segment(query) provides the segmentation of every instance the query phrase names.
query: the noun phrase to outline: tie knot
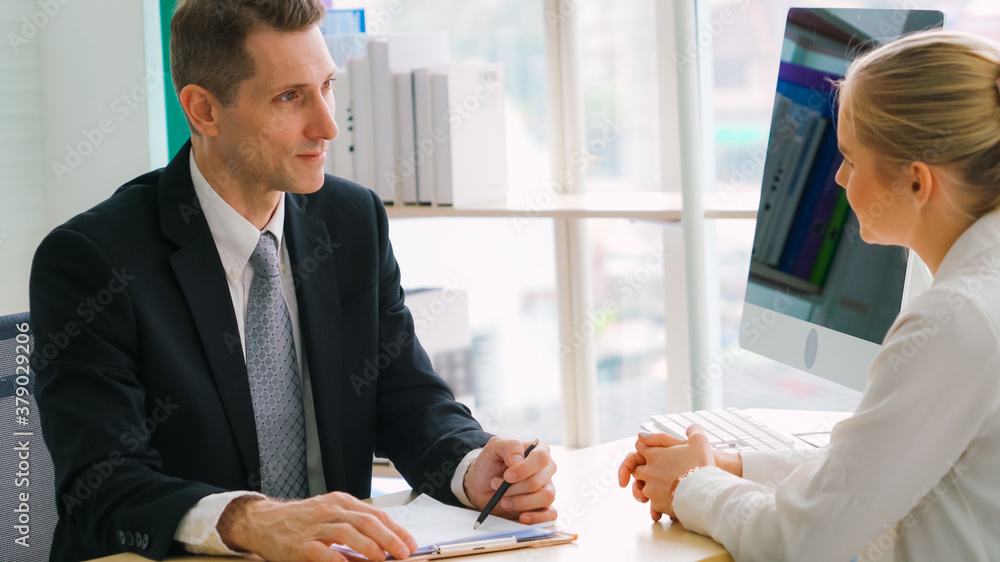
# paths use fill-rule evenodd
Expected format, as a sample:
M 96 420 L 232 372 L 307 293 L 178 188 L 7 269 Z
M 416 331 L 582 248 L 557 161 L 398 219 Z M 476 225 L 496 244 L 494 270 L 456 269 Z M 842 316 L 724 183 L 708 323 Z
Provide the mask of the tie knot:
M 280 275 L 277 244 L 274 236 L 269 232 L 261 234 L 257 245 L 252 254 L 249 261 L 254 270 L 255 274 L 268 277 L 276 277 Z

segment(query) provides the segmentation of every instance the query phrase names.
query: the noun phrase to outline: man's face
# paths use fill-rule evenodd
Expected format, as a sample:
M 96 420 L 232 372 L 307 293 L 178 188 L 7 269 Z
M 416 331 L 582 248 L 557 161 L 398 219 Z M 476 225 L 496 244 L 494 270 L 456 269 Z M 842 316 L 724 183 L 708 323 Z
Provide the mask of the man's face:
M 296 33 L 283 33 L 272 30 L 256 31 L 247 38 L 246 51 L 254 62 L 254 76 L 239 83 L 237 99 L 231 106 L 219 108 L 219 124 L 217 142 L 228 173 L 244 188 L 260 192 L 277 191 L 296 193 L 313 193 L 324 183 L 324 166 L 328 144 L 339 133 L 334 119 L 333 76 L 336 69 L 320 32 L 316 27 L 308 31 Z

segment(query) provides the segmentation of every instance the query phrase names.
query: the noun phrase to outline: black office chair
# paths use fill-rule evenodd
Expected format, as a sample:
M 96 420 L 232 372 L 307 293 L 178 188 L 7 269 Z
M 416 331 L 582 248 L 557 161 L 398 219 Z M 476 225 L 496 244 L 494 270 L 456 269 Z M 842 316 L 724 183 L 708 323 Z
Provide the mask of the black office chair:
M 42 438 L 38 412 L 33 395 L 34 373 L 27 363 L 33 345 L 28 313 L 0 316 L 0 530 L 0 560 L 7 562 L 43 562 L 48 560 L 57 518 L 53 468 L 51 458 Z

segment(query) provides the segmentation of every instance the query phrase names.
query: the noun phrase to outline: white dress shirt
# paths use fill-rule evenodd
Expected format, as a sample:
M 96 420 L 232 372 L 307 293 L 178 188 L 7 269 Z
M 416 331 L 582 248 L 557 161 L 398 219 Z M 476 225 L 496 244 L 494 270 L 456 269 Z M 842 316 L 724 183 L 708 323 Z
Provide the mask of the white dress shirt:
M 271 232 L 275 237 L 280 250 L 281 284 L 285 302 L 291 319 L 298 369 L 302 379 L 307 449 L 308 484 L 310 496 L 325 494 L 327 490 L 322 465 L 316 420 L 308 367 L 303 350 L 295 290 L 286 291 L 285 288 L 294 286 L 290 259 L 283 235 L 285 198 L 281 198 L 273 216 L 263 230 L 259 230 L 222 199 L 210 185 L 197 166 L 192 149 L 189 160 L 192 178 L 197 198 L 215 242 L 225 271 L 245 358 L 245 319 L 250 288 L 253 277 L 253 268 L 248 263 L 262 233 Z M 251 491 L 237 491 L 210 495 L 200 500 L 182 518 L 175 533 L 174 539 L 184 544 L 190 552 L 205 554 L 241 554 L 226 547 L 217 531 L 218 520 L 231 500 L 244 495 L 265 496 Z M 466 455 L 453 476 L 450 488 L 464 505 L 471 506 L 463 488 L 464 474 L 479 452 L 478 448 Z
M 856 555 L 868 560 L 1000 560 L 1000 373 L 1000 211 L 976 221 L 952 246 L 940 267 L 931 288 L 904 309 L 888 331 L 882 350 L 871 366 L 866 392 L 854 415 L 834 427 L 829 446 L 816 452 L 743 453 L 743 479 L 716 468 L 702 468 L 682 480 L 675 491 L 674 510 L 686 528 L 718 539 L 738 561 L 806 560 L 848 562 Z

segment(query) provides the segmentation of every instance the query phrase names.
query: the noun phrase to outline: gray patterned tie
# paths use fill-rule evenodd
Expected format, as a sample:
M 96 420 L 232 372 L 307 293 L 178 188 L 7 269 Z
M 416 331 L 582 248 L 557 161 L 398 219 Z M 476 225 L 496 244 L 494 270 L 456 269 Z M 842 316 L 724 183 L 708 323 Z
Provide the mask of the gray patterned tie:
M 255 418 L 261 469 L 261 487 L 264 494 L 271 497 L 291 499 L 308 497 L 306 462 L 304 413 L 301 386 L 297 366 L 291 321 L 281 291 L 278 251 L 274 235 L 263 233 L 249 261 L 254 273 L 248 300 L 246 323 L 246 360 Z

